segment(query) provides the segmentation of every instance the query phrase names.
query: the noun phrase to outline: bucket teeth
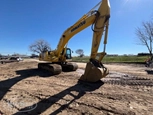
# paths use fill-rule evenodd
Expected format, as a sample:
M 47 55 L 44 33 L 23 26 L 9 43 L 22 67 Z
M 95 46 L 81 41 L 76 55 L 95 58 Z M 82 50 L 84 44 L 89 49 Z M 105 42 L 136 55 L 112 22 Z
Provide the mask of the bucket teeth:
M 96 82 L 100 80 L 102 78 L 103 78 L 109 74 L 109 70 L 105 67 L 104 66 L 102 67 L 98 67 L 94 66 L 91 62 L 88 62 L 85 69 L 85 73 L 80 77 L 80 80 L 85 81 L 92 82 Z

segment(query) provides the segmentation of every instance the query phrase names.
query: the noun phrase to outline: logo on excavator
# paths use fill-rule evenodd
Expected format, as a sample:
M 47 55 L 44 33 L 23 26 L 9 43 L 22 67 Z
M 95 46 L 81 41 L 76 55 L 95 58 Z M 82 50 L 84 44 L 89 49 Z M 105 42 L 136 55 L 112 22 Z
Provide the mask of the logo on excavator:
M 72 29 L 71 32 L 72 32 L 80 27 L 86 23 L 86 21 L 82 21 L 82 22 Z

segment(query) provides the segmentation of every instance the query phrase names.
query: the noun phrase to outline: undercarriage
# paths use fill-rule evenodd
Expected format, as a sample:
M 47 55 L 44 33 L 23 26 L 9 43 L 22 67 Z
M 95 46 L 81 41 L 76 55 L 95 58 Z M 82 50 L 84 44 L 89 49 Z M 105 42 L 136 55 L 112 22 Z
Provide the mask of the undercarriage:
M 59 74 L 63 71 L 67 71 L 65 72 L 72 71 L 76 71 L 74 70 L 78 69 L 78 65 L 76 63 L 72 62 L 68 62 L 66 63 L 62 64 L 64 63 L 39 63 L 38 65 L 38 69 L 46 70 L 50 72 L 50 73 L 54 75 Z

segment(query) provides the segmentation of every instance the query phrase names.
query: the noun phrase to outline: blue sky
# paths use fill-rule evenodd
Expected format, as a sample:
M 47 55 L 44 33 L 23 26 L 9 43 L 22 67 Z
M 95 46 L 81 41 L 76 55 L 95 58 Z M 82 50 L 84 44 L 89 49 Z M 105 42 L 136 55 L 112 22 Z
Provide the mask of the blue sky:
M 52 49 L 55 49 L 63 32 L 85 14 L 98 3 L 101 1 L 99 0 L 0 0 L 0 54 L 9 54 L 18 53 L 31 55 L 29 54 L 33 53 L 29 51 L 29 45 L 39 39 L 43 39 L 50 43 Z M 150 20 L 153 16 L 153 0 L 110 0 L 111 9 L 111 13 L 110 24 L 109 29 L 108 42 L 106 50 L 108 54 L 136 54 L 140 52 L 147 52 L 146 47 L 136 44 L 137 40 L 136 41 L 135 28 L 141 25 L 142 21 L 146 21 Z M 90 55 L 92 36 L 93 33 L 90 26 L 84 30 L 77 34 L 69 41 L 68 46 L 74 51 L 80 48 L 84 50 L 85 55 Z M 101 45 L 99 51 L 103 51 L 103 39 Z M 72 55 L 76 55 L 75 53 Z

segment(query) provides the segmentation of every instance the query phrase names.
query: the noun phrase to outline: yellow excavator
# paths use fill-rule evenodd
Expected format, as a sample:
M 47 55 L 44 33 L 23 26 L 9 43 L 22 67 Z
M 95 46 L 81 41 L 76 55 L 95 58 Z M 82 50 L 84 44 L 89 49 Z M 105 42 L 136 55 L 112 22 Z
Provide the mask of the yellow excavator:
M 109 0 L 102 0 L 93 8 L 86 14 L 82 17 L 73 25 L 66 30 L 62 35 L 59 42 L 56 50 L 50 51 L 46 51 L 42 52 L 39 56 L 39 60 L 41 61 L 45 61 L 45 64 L 44 62 L 38 63 L 38 69 L 43 69 L 48 71 L 52 73 L 53 74 L 59 74 L 63 71 L 73 71 L 77 70 L 78 66 L 76 63 L 68 61 L 71 59 L 72 59 L 71 52 L 72 52 L 70 48 L 67 47 L 68 42 L 73 36 L 89 26 L 91 26 L 91 27 L 93 31 L 93 37 L 92 44 L 91 53 L 89 61 L 86 65 L 85 71 L 83 75 L 80 78 L 80 80 L 85 81 L 92 82 L 96 82 L 98 81 L 109 74 L 109 70 L 103 65 L 101 61 L 106 54 L 105 50 L 106 48 L 108 32 L 109 21 L 110 15 L 110 5 Z M 104 48 L 102 52 L 98 53 L 98 49 L 101 41 L 102 35 L 104 35 Z M 97 7 L 97 11 L 96 9 Z

